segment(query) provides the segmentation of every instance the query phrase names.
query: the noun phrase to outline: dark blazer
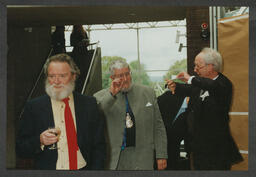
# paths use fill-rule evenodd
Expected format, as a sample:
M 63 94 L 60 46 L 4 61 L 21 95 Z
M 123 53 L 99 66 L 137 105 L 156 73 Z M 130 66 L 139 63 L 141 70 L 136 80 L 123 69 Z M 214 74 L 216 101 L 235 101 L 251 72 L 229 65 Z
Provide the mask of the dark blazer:
M 177 114 L 182 104 L 185 97 L 186 96 L 178 96 L 174 94 L 170 93 L 172 92 L 168 90 L 161 95 L 157 97 L 157 99 L 159 107 L 163 121 L 167 131 L 168 133 L 168 131 L 172 126 L 173 121 Z
M 209 162 L 212 161 L 224 162 L 229 165 L 241 161 L 242 159 L 241 155 L 232 137 L 230 132 L 229 121 L 229 112 L 231 104 L 232 98 L 232 84 L 230 80 L 222 74 L 220 72 L 218 78 L 214 80 L 206 78 L 198 77 L 197 76 L 192 79 L 192 84 L 176 84 L 175 94 L 186 96 L 190 97 L 188 108 L 188 115 L 187 119 L 189 135 L 189 145 L 190 150 L 196 158 L 194 159 L 208 159 Z M 209 92 L 209 96 L 206 96 L 203 101 L 200 95 L 201 90 Z
M 183 166 L 180 165 L 180 144 L 182 140 L 186 139 L 187 128 L 186 125 L 186 112 L 180 114 L 178 118 L 173 122 L 184 100 L 185 96 L 179 96 L 175 94 L 172 94 L 170 90 L 168 90 L 158 97 L 158 103 L 161 114 L 164 124 L 166 128 L 167 136 L 168 143 L 167 144 L 168 153 L 167 166 L 167 170 L 177 170 L 181 169 L 185 170 Z
M 46 146 L 42 152 L 40 145 L 40 134 L 44 131 L 50 127 L 54 126 L 53 114 L 52 109 L 50 98 L 47 94 L 43 96 L 39 97 L 32 100 L 27 103 L 22 117 L 20 121 L 19 129 L 17 134 L 16 147 L 16 151 L 18 156 L 25 157 L 30 157 L 34 158 L 35 162 L 35 169 L 56 169 L 57 156 L 58 156 L 57 150 L 49 150 Z M 73 94 L 74 98 L 75 114 L 76 118 L 77 132 L 78 145 L 83 156 L 87 163 L 86 169 L 91 169 L 95 170 L 99 169 L 103 169 L 105 154 L 104 122 L 104 120 L 100 118 L 97 106 L 96 99 L 92 97 L 84 96 L 74 92 Z

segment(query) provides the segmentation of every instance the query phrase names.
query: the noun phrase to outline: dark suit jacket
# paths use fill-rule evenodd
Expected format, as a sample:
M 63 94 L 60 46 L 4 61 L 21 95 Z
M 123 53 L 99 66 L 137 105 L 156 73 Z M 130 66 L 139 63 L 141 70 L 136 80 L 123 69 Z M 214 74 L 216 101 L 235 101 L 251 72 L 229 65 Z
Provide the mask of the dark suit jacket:
M 179 115 L 179 117 L 173 122 L 184 100 L 185 96 L 179 96 L 175 94 L 173 94 L 168 90 L 157 98 L 159 107 L 165 127 L 166 127 L 168 143 L 167 145 L 168 151 L 167 169 L 170 170 L 177 170 L 181 169 L 180 162 L 180 144 L 183 139 L 186 139 L 187 130 L 186 123 L 186 116 L 187 114 L 185 112 Z
M 54 126 L 53 113 L 51 104 L 50 97 L 46 95 L 39 97 L 32 100 L 27 103 L 22 117 L 20 121 L 19 129 L 17 134 L 16 149 L 17 154 L 22 157 L 30 157 L 34 158 L 35 162 L 35 169 L 56 169 L 57 156 L 58 156 L 57 150 L 49 150 L 46 146 L 42 152 L 40 145 L 40 134 L 44 131 L 50 127 Z M 104 120 L 100 118 L 95 98 L 91 97 L 84 96 L 74 92 L 73 94 L 74 98 L 75 112 L 77 129 L 77 133 L 78 145 L 80 149 L 83 156 L 87 163 L 86 169 L 103 169 L 105 154 L 104 124 Z
M 232 164 L 238 162 L 242 160 L 241 154 L 240 154 L 236 145 L 231 135 L 229 125 L 229 112 L 232 99 L 232 84 L 227 77 L 219 73 L 219 77 L 215 80 L 207 79 L 209 78 L 195 77 L 192 80 L 192 84 L 176 84 L 176 88 L 175 93 L 179 95 L 190 96 L 190 101 L 188 107 L 188 111 L 189 111 L 187 120 L 188 124 L 190 151 L 194 153 L 195 156 L 210 159 L 214 161 L 223 161 L 227 163 Z M 204 101 L 200 96 L 201 89 L 209 92 L 209 96 L 205 97 Z
M 170 92 L 172 91 L 167 91 L 161 95 L 157 97 L 159 107 L 164 124 L 166 128 L 167 132 L 171 129 L 173 121 L 179 110 L 182 104 L 185 97 L 186 96 L 180 96 L 174 95 Z

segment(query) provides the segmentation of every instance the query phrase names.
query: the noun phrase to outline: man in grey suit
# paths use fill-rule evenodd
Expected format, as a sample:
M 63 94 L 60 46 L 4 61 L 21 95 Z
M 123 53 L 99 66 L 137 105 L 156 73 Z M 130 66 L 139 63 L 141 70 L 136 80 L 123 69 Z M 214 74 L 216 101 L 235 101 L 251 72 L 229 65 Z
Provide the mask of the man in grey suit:
M 131 71 L 128 64 L 122 60 L 117 60 L 112 62 L 109 69 L 111 73 L 110 79 L 112 80 L 110 88 L 101 90 L 94 95 L 106 119 L 106 123 L 108 151 L 108 157 L 106 167 L 107 169 L 116 170 L 153 170 L 154 160 L 156 157 L 157 166 L 158 170 L 162 170 L 166 168 L 167 164 L 167 141 L 165 128 L 162 120 L 154 90 L 148 87 L 132 83 Z

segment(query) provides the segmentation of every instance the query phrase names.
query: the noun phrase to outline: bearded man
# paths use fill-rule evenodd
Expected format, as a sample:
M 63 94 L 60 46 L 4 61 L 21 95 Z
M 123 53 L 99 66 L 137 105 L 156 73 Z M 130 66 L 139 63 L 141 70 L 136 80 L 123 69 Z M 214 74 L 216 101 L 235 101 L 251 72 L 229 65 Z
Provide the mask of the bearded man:
M 100 117 L 95 98 L 82 95 L 73 91 L 75 87 L 75 81 L 80 72 L 78 68 L 71 57 L 66 54 L 58 54 L 48 58 L 44 66 L 44 71 L 46 76 L 45 87 L 46 95 L 33 99 L 26 104 L 24 112 L 20 120 L 16 143 L 16 153 L 21 157 L 32 157 L 35 161 L 35 169 L 56 170 L 74 170 L 87 169 L 92 170 L 103 169 L 105 154 L 104 121 Z
M 117 60 L 112 62 L 109 69 L 111 74 L 110 78 L 112 80 L 110 88 L 104 89 L 98 92 L 94 96 L 96 97 L 99 106 L 106 120 L 107 134 L 107 149 L 108 154 L 106 162 L 106 169 L 117 170 L 154 170 L 154 160 L 156 157 L 157 167 L 160 170 L 166 169 L 167 163 L 166 161 L 167 157 L 167 141 L 165 128 L 162 120 L 154 90 L 149 87 L 132 83 L 132 78 L 130 68 L 128 64 L 122 60 Z

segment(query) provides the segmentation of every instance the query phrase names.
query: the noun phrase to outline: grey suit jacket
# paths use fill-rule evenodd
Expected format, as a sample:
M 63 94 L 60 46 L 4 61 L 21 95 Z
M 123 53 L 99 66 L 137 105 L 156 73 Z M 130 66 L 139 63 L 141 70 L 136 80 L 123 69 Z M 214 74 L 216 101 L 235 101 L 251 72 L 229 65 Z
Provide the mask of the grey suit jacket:
M 154 158 L 167 158 L 167 141 L 165 128 L 162 120 L 154 90 L 148 87 L 140 85 L 133 84 L 131 89 L 128 93 L 128 99 L 132 110 L 135 117 L 136 131 L 136 139 L 135 156 L 134 163 L 136 163 L 136 169 L 141 170 L 152 170 L 153 168 Z M 107 141 L 109 159 L 106 165 L 106 169 L 111 169 L 113 170 L 117 168 L 118 161 L 121 149 L 125 124 L 125 115 L 126 111 L 125 100 L 124 95 L 120 92 L 114 97 L 111 95 L 109 89 L 103 89 L 94 95 L 96 98 L 99 105 L 103 112 L 106 119 Z

